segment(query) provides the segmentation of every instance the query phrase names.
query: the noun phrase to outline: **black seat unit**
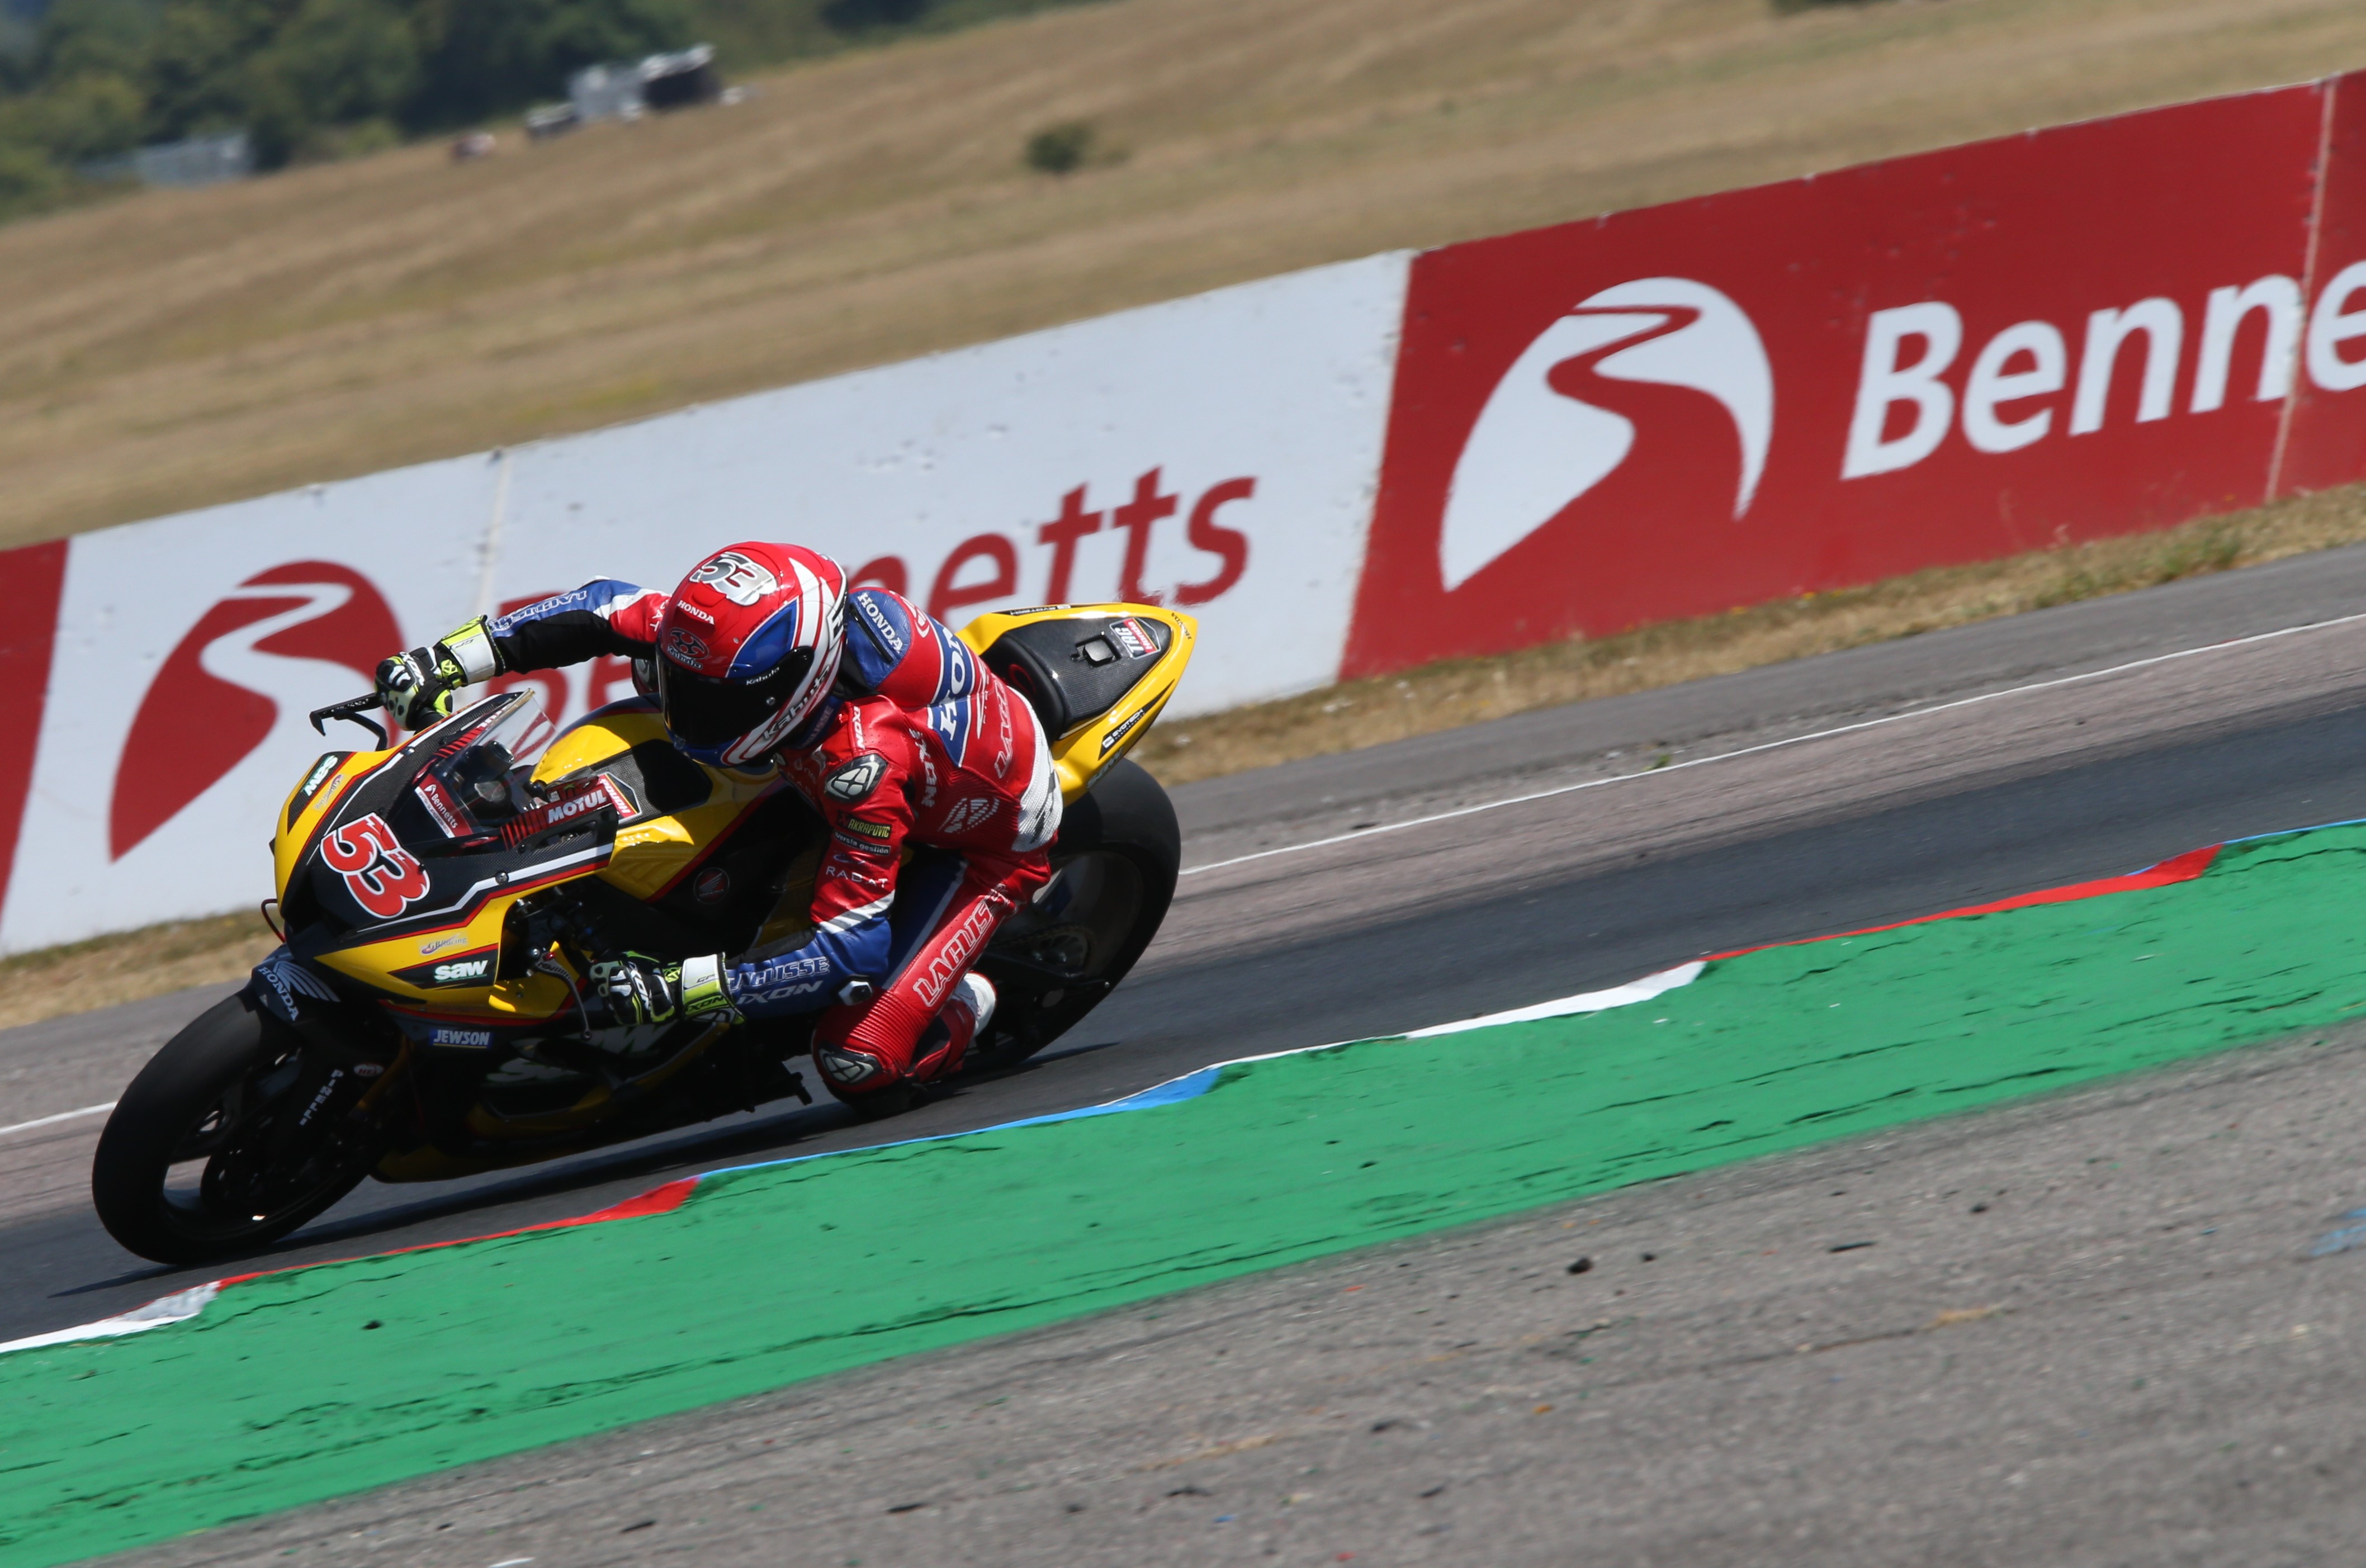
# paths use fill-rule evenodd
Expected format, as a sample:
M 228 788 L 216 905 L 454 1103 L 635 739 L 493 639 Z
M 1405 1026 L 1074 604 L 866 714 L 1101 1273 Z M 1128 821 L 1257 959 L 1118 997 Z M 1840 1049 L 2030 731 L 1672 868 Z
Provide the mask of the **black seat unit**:
M 1035 622 L 1008 631 L 986 649 L 983 657 L 986 667 L 1025 696 L 1050 735 L 1057 739 L 1104 714 L 1121 702 L 1172 643 L 1172 627 L 1154 618 L 1121 615 L 1096 615 Z

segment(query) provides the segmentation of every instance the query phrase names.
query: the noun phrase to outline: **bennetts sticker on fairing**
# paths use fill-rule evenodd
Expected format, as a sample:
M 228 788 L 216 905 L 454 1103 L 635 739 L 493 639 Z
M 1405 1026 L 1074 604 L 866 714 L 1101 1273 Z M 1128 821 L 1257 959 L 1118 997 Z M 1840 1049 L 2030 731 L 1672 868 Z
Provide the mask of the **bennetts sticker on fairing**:
M 433 774 L 422 774 L 414 783 L 414 791 L 431 817 L 447 838 L 463 838 L 470 835 L 472 829 L 448 791 Z

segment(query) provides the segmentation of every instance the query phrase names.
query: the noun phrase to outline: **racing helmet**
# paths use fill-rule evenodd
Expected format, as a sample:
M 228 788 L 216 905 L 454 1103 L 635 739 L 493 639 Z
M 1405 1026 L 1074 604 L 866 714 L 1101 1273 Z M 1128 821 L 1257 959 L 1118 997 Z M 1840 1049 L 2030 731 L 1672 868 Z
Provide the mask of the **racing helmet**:
M 743 767 L 755 762 L 810 717 L 828 694 L 838 673 L 843 644 L 844 572 L 833 559 L 804 547 L 745 541 L 715 553 L 686 575 L 659 618 L 655 665 L 656 694 L 673 745 L 693 760 L 715 766 Z

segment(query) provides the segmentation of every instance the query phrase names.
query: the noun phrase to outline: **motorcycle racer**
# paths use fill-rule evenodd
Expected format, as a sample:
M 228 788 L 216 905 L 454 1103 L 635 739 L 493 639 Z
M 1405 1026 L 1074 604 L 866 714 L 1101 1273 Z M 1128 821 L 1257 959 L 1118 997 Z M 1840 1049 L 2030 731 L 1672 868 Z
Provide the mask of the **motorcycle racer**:
M 1060 827 L 1063 802 L 1036 714 L 947 628 L 893 591 L 845 587 L 843 570 L 829 558 L 799 547 L 744 541 L 702 560 L 670 593 L 604 578 L 497 618 L 477 617 L 434 644 L 389 658 L 377 669 L 377 694 L 397 722 L 416 728 L 451 711 L 457 690 L 494 678 L 622 654 L 657 700 L 675 748 L 703 764 L 759 772 L 776 766 L 820 815 L 831 833 L 814 886 L 811 937 L 788 951 L 696 957 L 676 964 L 622 953 L 595 965 L 592 978 L 611 1024 L 644 1025 L 720 1012 L 760 1019 L 820 1010 L 814 1060 L 833 1095 L 870 1114 L 910 1104 L 915 1087 L 952 1072 L 994 1011 L 993 987 L 973 969 L 1000 923 L 1050 878 L 1048 847 Z

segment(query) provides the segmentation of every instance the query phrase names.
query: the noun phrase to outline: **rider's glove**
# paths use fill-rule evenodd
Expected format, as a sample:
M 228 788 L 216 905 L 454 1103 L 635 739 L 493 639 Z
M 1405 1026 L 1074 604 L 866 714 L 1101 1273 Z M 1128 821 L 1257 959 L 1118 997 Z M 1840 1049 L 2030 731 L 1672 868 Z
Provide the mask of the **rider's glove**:
M 672 964 L 629 953 L 617 959 L 592 965 L 592 1005 L 603 1008 L 609 1026 L 663 1024 L 684 1019 L 717 1021 L 738 1018 L 723 979 L 721 957 L 711 955 Z
M 402 728 L 421 729 L 451 711 L 453 693 L 460 683 L 456 666 L 441 660 L 435 648 L 426 647 L 388 658 L 379 664 L 376 675 L 376 693 L 388 714 Z
M 388 713 L 403 728 L 418 729 L 452 712 L 454 694 L 462 687 L 503 672 L 499 651 L 483 617 L 477 617 L 434 644 L 389 658 L 381 662 L 377 672 L 377 694 Z

